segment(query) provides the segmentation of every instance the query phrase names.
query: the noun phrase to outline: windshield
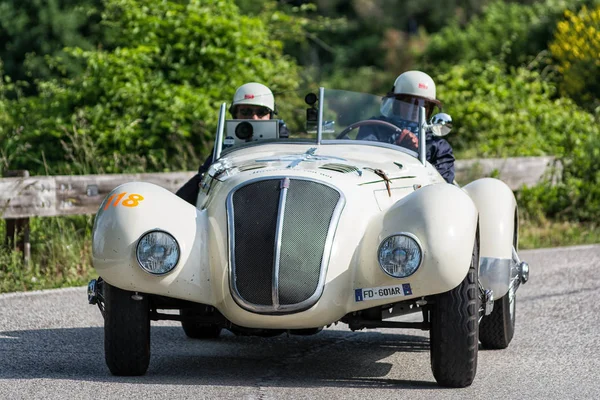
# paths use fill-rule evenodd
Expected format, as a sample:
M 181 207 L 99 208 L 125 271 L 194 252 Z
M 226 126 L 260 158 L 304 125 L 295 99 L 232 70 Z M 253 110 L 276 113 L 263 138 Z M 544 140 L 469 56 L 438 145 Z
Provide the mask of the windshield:
M 392 97 L 384 97 L 368 94 L 337 90 L 324 90 L 323 105 L 322 140 L 351 140 L 384 143 L 404 148 L 416 152 L 418 148 L 420 134 L 419 129 L 419 105 L 402 102 Z
M 322 144 L 339 144 L 348 143 L 374 145 L 401 149 L 415 157 L 419 157 L 422 131 L 419 127 L 419 117 L 422 112 L 424 118 L 425 109 L 419 104 L 403 102 L 393 97 L 385 97 L 369 94 L 339 90 L 322 89 L 276 94 L 278 113 L 272 117 L 278 121 L 249 121 L 252 127 L 240 120 L 232 120 L 230 116 L 223 113 L 223 131 L 222 136 L 224 140 L 222 150 L 248 145 L 277 141 L 283 141 L 287 143 L 308 142 L 318 142 Z

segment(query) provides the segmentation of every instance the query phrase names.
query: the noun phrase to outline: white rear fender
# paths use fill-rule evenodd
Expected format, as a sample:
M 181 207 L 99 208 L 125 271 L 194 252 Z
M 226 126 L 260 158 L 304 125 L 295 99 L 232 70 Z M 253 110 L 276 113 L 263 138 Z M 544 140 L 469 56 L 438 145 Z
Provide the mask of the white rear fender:
M 359 266 L 355 279 L 355 288 L 374 287 L 384 287 L 402 284 L 410 284 L 413 297 L 429 295 L 447 291 L 457 286 L 465 277 L 470 267 L 477 226 L 477 209 L 469 197 L 457 187 L 444 183 L 427 186 L 419 189 L 399 201 L 380 217 L 371 222 L 362 242 L 359 258 Z M 413 275 L 401 279 L 388 276 L 378 264 L 378 249 L 382 241 L 391 235 L 403 232 L 410 233 L 418 239 L 423 251 L 423 262 Z M 369 306 L 377 305 L 374 301 Z
M 172 297 L 208 303 L 213 300 L 208 266 L 207 241 L 207 219 L 206 212 L 202 212 L 166 189 L 153 184 L 141 182 L 134 182 L 124 184 L 114 189 L 100 206 L 95 221 L 92 240 L 93 264 L 101 277 L 112 285 L 128 290 L 153 293 L 164 293 Z M 179 245 L 180 255 L 177 265 L 171 272 L 161 276 L 153 275 L 143 270 L 137 262 L 136 247 L 141 236 L 151 230 L 162 230 L 173 236 Z
M 512 253 L 513 245 L 516 239 L 517 231 L 516 222 L 517 206 L 513 191 L 502 181 L 492 178 L 481 178 L 463 187 L 475 203 L 479 211 L 480 239 L 481 243 L 480 250 L 480 279 L 484 288 L 493 290 L 495 298 L 499 298 L 507 293 L 511 277 L 511 268 L 513 264 Z

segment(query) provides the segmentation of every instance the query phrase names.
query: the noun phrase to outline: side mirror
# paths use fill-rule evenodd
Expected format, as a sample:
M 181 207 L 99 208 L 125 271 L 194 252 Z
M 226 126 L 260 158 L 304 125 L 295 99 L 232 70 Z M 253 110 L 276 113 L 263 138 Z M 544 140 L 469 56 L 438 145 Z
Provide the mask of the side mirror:
M 429 127 L 428 127 L 434 136 L 440 137 L 445 136 L 451 132 L 452 126 L 452 118 L 449 114 L 443 113 L 438 113 L 432 117 Z

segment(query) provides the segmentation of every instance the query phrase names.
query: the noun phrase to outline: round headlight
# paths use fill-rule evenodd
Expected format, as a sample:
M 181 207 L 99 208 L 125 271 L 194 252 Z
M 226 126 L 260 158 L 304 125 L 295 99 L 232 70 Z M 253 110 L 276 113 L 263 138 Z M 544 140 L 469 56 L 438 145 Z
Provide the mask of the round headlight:
M 422 250 L 416 238 L 412 234 L 404 233 L 400 233 L 388 237 L 381 243 L 378 252 L 378 260 L 381 267 L 386 274 L 396 278 L 403 278 L 411 275 L 417 270 L 421 263 L 422 259 Z
M 136 254 L 138 262 L 142 269 L 151 274 L 160 275 L 168 273 L 176 266 L 179 259 L 180 251 L 177 241 L 168 233 L 161 231 L 151 231 L 142 236 L 139 241 L 136 250 Z

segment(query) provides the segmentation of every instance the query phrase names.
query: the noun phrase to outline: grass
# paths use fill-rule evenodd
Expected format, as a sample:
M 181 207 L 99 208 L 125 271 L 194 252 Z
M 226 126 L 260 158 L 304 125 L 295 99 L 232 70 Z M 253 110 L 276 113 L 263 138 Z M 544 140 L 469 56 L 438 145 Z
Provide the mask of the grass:
M 5 221 L 0 219 L 0 237 L 4 245 L 0 250 L 0 293 L 19 291 L 25 291 L 83 285 L 96 275 L 91 263 L 91 232 L 93 221 L 91 216 L 73 216 L 63 217 L 30 218 L 31 259 L 28 266 L 24 264 L 22 253 L 14 248 L 7 248 L 4 242 L 6 230 Z
M 596 223 L 582 223 L 568 222 L 544 221 L 537 223 L 533 223 L 521 222 L 519 229 L 519 245 L 520 249 L 530 249 L 591 244 L 600 244 L 600 226 Z
M 31 260 L 29 266 L 24 266 L 22 253 L 5 247 L 0 249 L 0 293 L 35 290 L 85 285 L 91 279 L 98 276 L 91 264 L 91 233 L 93 221 L 93 216 L 73 216 L 69 217 L 30 218 Z M 600 243 L 600 227 L 596 224 L 580 224 L 569 222 L 558 222 L 546 221 L 535 223 L 524 221 L 520 227 L 520 249 L 527 249 L 586 244 Z M 5 237 L 5 223 L 0 218 L 0 239 Z

